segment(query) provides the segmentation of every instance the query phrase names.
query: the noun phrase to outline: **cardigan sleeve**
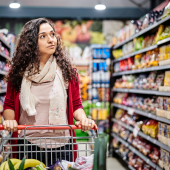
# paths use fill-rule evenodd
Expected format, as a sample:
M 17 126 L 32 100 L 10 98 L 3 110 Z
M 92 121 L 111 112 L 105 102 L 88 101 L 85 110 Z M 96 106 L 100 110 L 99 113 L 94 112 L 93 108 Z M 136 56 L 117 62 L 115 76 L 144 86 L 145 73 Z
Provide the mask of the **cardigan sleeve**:
M 14 110 L 15 109 L 14 104 L 14 90 L 11 89 L 11 87 L 10 83 L 7 83 L 7 90 L 5 99 L 4 104 L 4 106 L 3 110 L 9 109 Z
M 73 86 L 71 88 L 72 92 L 72 96 L 73 108 L 73 112 L 80 108 L 84 109 L 83 108 L 80 94 L 79 81 L 79 77 L 77 82 L 75 78 L 74 77 L 71 84 Z

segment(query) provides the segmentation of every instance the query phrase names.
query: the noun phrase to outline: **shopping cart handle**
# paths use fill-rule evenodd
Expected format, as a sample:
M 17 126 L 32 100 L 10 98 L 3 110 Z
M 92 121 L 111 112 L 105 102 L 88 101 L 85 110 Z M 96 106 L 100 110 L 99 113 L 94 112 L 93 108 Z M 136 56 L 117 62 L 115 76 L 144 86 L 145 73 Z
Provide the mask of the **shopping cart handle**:
M 61 125 L 57 126 L 40 125 L 37 126 L 33 125 L 18 125 L 17 129 L 20 130 L 25 130 L 23 129 L 27 128 L 27 130 L 46 130 L 44 129 L 49 130 L 64 130 L 69 129 L 70 131 L 72 127 L 73 130 L 80 129 L 81 129 L 81 125 L 77 126 L 74 125 L 66 126 Z M 92 130 L 96 130 L 94 131 L 97 132 L 98 128 L 96 124 Z M 3 125 L 0 125 L 0 130 L 4 130 Z

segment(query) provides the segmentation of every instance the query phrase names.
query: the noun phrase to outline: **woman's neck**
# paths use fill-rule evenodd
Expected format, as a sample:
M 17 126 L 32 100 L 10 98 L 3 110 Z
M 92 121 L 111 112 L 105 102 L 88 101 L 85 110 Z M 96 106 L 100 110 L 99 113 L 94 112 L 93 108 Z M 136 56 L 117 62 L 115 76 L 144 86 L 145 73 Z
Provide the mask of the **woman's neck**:
M 41 54 L 40 59 L 40 65 L 41 71 L 43 69 L 46 63 L 50 57 L 52 55 L 48 56 L 50 55 L 44 55 L 42 56 Z

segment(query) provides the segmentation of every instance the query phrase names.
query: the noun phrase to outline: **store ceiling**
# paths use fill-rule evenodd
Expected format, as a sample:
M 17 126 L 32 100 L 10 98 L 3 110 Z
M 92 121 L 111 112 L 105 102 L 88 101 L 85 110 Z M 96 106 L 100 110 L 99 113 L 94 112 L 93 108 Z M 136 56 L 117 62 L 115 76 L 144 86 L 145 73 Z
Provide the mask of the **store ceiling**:
M 153 2 L 162 1 L 164 0 L 18 0 L 18 1 L 21 5 L 22 6 L 18 9 L 13 9 L 9 8 L 9 4 L 14 1 L 12 0 L 0 0 L 0 18 L 33 18 L 42 17 L 60 19 L 114 19 L 118 19 L 124 20 L 137 19 L 144 15 L 149 11 L 152 6 Z M 106 10 L 102 11 L 97 11 L 93 8 L 99 1 L 105 4 L 106 6 Z
M 77 7 L 89 8 L 94 7 L 98 1 L 99 0 L 18 0 L 18 2 L 22 5 L 20 6 L 27 7 L 64 7 L 71 8 L 69 7 L 76 8 L 74 7 L 79 8 Z M 105 4 L 106 6 L 110 8 L 115 7 L 121 7 L 125 8 L 130 7 L 136 7 L 136 5 L 129 0 L 102 0 L 101 2 Z M 150 6 L 150 1 L 148 0 L 135 0 L 133 1 L 140 4 L 143 3 L 143 5 L 141 5 L 145 8 L 149 8 Z M 12 1 L 13 0 L 0 0 L 0 6 L 8 6 Z

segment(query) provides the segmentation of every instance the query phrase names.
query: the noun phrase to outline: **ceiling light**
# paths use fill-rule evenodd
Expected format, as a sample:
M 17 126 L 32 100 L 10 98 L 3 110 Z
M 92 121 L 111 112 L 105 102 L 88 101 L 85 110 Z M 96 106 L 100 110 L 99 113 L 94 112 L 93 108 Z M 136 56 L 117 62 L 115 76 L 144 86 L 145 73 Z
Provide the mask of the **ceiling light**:
M 14 2 L 10 3 L 9 7 L 12 8 L 20 8 L 20 4 L 16 1 L 12 1 Z
M 105 10 L 106 8 L 107 7 L 103 4 L 97 4 L 96 6 L 95 4 L 95 9 L 98 10 Z

